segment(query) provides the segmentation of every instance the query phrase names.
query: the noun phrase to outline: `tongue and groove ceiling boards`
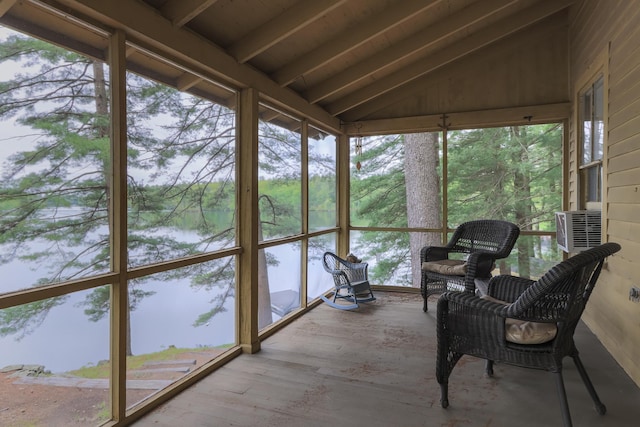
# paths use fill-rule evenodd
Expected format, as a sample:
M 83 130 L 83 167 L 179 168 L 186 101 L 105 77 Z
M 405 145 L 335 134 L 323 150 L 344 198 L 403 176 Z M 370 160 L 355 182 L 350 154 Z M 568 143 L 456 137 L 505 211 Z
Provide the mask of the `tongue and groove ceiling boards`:
M 473 111 L 517 109 L 522 107 L 564 105 L 568 102 L 567 27 L 569 8 L 574 2 L 567 0 L 171 0 L 29 0 L 19 1 L 0 1 L 1 22 L 38 33 L 57 34 L 67 46 L 75 33 L 62 27 L 73 25 L 72 16 L 103 27 L 123 29 L 138 49 L 126 58 L 134 70 L 146 70 L 156 78 L 183 89 L 204 93 L 215 91 L 202 82 L 210 75 L 234 88 L 254 87 L 267 99 L 333 127 L 359 121 L 392 119 Z M 147 52 L 160 51 L 164 57 L 188 64 L 183 70 L 171 71 Z M 52 13 L 49 26 L 32 11 L 39 9 L 63 11 L 60 16 Z M 78 41 L 90 45 L 92 41 Z

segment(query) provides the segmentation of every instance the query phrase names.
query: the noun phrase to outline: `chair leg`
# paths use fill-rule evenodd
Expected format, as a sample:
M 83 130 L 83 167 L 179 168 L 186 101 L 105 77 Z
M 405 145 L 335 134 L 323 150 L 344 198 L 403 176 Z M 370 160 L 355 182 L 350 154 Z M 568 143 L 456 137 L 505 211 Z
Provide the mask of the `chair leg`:
M 423 312 L 427 312 L 428 311 L 427 300 L 427 295 L 425 295 L 427 294 L 423 295 L 423 301 L 424 299 L 423 308 Z
M 564 384 L 562 373 L 561 370 L 555 373 L 557 390 L 560 401 L 563 418 L 564 426 L 567 427 L 572 427 L 572 423 Z
M 449 405 L 448 396 L 448 383 L 445 382 L 440 384 L 441 394 L 441 407 L 446 409 Z
M 606 412 L 606 407 L 601 401 L 586 371 L 586 370 L 579 357 L 577 354 L 572 357 L 579 373 L 595 405 L 596 410 L 600 415 L 604 415 Z
M 492 360 L 486 360 L 486 364 L 485 371 L 488 377 L 493 377 L 494 373 L 493 369 L 494 361 Z

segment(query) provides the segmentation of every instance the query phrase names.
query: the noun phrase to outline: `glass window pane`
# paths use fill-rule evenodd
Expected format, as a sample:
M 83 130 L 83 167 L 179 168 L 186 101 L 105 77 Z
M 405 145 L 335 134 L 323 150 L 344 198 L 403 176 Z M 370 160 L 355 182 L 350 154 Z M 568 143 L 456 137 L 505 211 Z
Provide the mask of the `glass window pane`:
M 368 265 L 368 276 L 370 284 L 381 285 L 412 286 L 411 271 L 411 258 L 409 252 L 409 233 L 402 232 L 351 231 L 350 236 L 350 251 Z
M 484 218 L 501 219 L 517 223 L 522 230 L 553 231 L 555 227 L 554 212 L 561 210 L 562 180 L 562 127 L 559 123 L 547 125 L 518 126 L 450 132 L 448 144 L 448 204 L 449 226 L 453 228 L 465 221 Z
M 335 227 L 337 222 L 336 173 L 336 135 L 327 134 L 310 126 L 309 131 L 309 159 L 308 163 L 309 177 L 309 231 L 315 231 Z
M 128 194 L 129 205 L 128 226 L 129 265 L 138 266 L 234 246 L 235 240 L 235 112 L 223 105 L 182 92 L 132 73 L 127 74 L 129 167 Z M 233 92 L 227 92 L 227 98 L 233 98 Z
M 593 160 L 602 160 L 603 156 L 604 138 L 604 82 L 603 77 L 600 77 L 594 85 L 594 115 L 593 119 L 594 125 L 593 152 Z
M 601 173 L 602 169 L 601 165 L 596 165 L 591 167 L 583 169 L 581 172 L 582 183 L 585 194 L 585 202 L 601 202 Z
M 299 243 L 290 243 L 259 250 L 259 256 L 263 257 L 262 262 L 266 261 L 266 275 L 263 269 L 264 264 L 259 261 L 259 305 L 258 309 L 259 321 L 259 330 L 280 319 L 301 306 L 301 256 Z
M 110 160 L 109 114 L 107 105 L 109 76 L 106 63 L 3 28 L 2 34 L 4 50 L 14 53 L 0 58 L 0 80 L 4 88 L 0 96 L 0 119 L 4 128 L 0 146 L 0 272 L 13 279 L 0 283 L 0 293 L 107 272 L 110 268 L 108 211 Z
M 128 350 L 127 369 L 128 378 L 134 380 L 127 389 L 127 405 L 130 406 L 181 378 L 224 352 L 226 348 L 235 344 L 236 329 L 235 320 L 235 257 L 228 257 L 152 275 L 129 282 L 130 318 L 130 346 Z
M 445 244 L 448 238 L 442 242 L 439 223 L 443 205 L 440 167 L 442 160 L 438 139 L 426 134 L 413 134 L 400 137 L 374 137 L 362 138 L 362 151 L 355 146 L 352 160 L 351 222 L 356 227 L 410 227 L 430 229 L 429 233 L 387 231 L 383 232 L 363 231 L 351 232 L 351 247 L 353 252 L 371 265 L 369 272 L 373 283 L 418 287 L 420 283 L 420 250 L 423 246 Z M 551 235 L 555 232 L 555 212 L 561 210 L 562 194 L 562 142 L 563 128 L 561 124 L 540 125 L 449 131 L 447 135 L 447 201 L 448 228 L 453 229 L 463 222 L 483 218 L 501 219 L 517 223 L 523 232 L 542 232 Z M 431 172 L 420 178 L 415 178 L 426 169 Z M 412 165 L 407 158 L 417 161 Z
M 441 164 L 438 134 L 432 133 L 420 133 L 422 134 L 394 135 L 358 138 L 352 138 L 351 142 L 354 146 L 351 162 L 351 224 L 355 226 L 398 227 L 439 227 L 441 219 Z M 358 145 L 361 140 L 361 149 Z
M 0 410 L 0 425 L 7 426 L 74 425 L 81 419 L 97 425 L 110 419 L 109 372 L 109 309 L 85 304 L 97 292 L 109 296 L 109 287 L 100 288 L 78 292 L 58 297 L 33 302 L 0 310 L 0 379 L 3 387 L 7 387 Z
M 518 239 L 509 257 L 497 262 L 493 274 L 510 274 L 534 280 L 538 279 L 552 267 L 563 259 L 563 253 L 557 246 L 556 239 L 552 236 L 521 235 Z
M 336 244 L 337 234 L 331 233 L 309 239 L 308 261 L 307 274 L 307 296 L 310 301 L 326 293 L 334 287 L 334 283 L 331 275 L 324 270 L 322 263 L 322 256 L 326 251 L 336 253 Z
M 592 88 L 589 88 L 581 97 L 580 117 L 579 119 L 582 124 L 582 131 L 581 135 L 582 139 L 582 164 L 587 164 L 591 162 L 593 158 L 593 153 L 592 149 L 593 145 L 593 112 L 592 108 L 593 104 L 593 97 Z
M 261 105 L 259 125 L 259 147 L 258 151 L 259 165 L 259 197 L 260 221 L 262 237 L 265 240 L 300 234 L 302 230 L 301 209 L 301 136 L 299 132 L 301 127 L 300 121 L 285 114 Z
M 426 245 L 440 245 L 440 233 L 402 232 L 373 232 L 360 231 L 351 233 L 351 247 L 354 254 L 370 265 L 368 271 L 370 283 L 377 285 L 406 286 L 420 287 L 421 269 L 420 250 Z

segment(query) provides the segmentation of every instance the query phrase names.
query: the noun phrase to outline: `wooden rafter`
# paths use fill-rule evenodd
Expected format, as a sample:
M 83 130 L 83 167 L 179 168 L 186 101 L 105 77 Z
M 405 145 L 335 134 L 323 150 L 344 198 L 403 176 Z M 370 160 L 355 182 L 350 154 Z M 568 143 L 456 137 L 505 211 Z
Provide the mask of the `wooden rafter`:
M 394 4 L 377 15 L 367 20 L 367 25 L 361 25 L 340 33 L 330 40 L 297 60 L 284 66 L 271 76 L 282 86 L 286 86 L 300 76 L 310 72 L 327 63 L 337 59 L 341 56 L 357 48 L 366 42 L 382 34 L 386 31 L 402 24 L 419 13 L 423 12 L 442 0 L 406 0 L 399 4 Z
M 572 0 L 545 0 L 506 18 L 485 29 L 479 31 L 470 36 L 444 48 L 439 51 L 379 80 L 333 102 L 326 106 L 327 111 L 333 115 L 337 115 L 381 96 L 396 88 L 420 77 L 442 66 L 491 44 L 566 7 Z
M 201 77 L 189 73 L 185 73 L 179 77 L 176 85 L 179 90 L 185 91 L 194 86 L 203 80 Z
M 315 0 L 312 2 L 300 2 L 275 18 L 249 34 L 231 46 L 228 50 L 240 63 L 244 63 L 295 32 L 316 20 L 331 10 L 337 7 L 347 0 Z
M 0 16 L 3 16 L 17 1 L 18 0 L 0 0 Z
M 161 9 L 161 13 L 175 25 L 175 26 L 180 27 L 184 25 L 208 8 L 218 0 L 169 0 Z
M 477 2 L 446 19 L 400 42 L 337 74 L 309 89 L 306 94 L 308 100 L 314 104 L 370 76 L 376 72 L 413 56 L 417 57 L 426 49 L 441 40 L 471 25 L 491 16 L 500 10 L 517 2 L 517 0 L 488 0 Z
M 163 16 L 154 12 L 141 2 L 126 0 L 111 0 L 107 2 L 99 0 L 58 0 L 57 3 L 70 7 L 75 7 L 95 18 L 117 23 L 118 28 L 124 29 L 132 43 L 139 45 L 146 49 L 161 52 L 170 60 L 195 69 L 204 75 L 223 76 L 226 83 L 242 87 L 249 82 L 267 99 L 275 99 L 297 111 L 326 125 L 333 130 L 339 128 L 339 121 L 329 116 L 324 110 L 317 106 L 310 105 L 299 95 L 289 90 L 280 87 L 265 75 L 244 64 L 240 64 L 219 46 L 191 32 L 174 26 Z M 206 56 L 200 54 L 206 51 Z

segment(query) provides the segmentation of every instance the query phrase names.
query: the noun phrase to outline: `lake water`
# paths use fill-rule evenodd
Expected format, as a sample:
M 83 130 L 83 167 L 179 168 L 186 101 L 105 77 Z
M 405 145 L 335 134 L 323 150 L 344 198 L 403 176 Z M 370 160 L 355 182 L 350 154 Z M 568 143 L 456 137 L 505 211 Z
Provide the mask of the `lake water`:
M 179 280 L 161 281 L 150 280 L 140 285 L 140 289 L 156 293 L 143 299 L 131 314 L 131 342 L 134 355 L 159 351 L 171 346 L 186 348 L 232 344 L 235 340 L 235 303 L 231 297 L 224 306 L 226 311 L 216 314 L 207 326 L 193 327 L 197 316 L 211 309 L 211 301 L 219 290 L 207 292 L 191 288 L 189 278 Z M 109 359 L 109 330 L 108 317 L 93 323 L 84 313 L 85 307 L 80 304 L 91 290 L 70 294 L 65 303 L 51 309 L 34 332 L 18 340 L 13 336 L 0 337 L 0 367 L 16 364 L 38 364 L 53 372 L 62 372 L 97 363 Z M 299 265 L 299 251 L 291 245 L 269 248 L 269 252 L 281 261 L 278 267 L 269 268 L 270 292 L 297 288 L 300 282 L 292 283 L 292 265 Z M 21 283 L 32 283 L 42 274 L 19 262 L 0 265 L 0 292 L 4 292 L 2 282 L 10 281 L 15 289 L 15 282 L 10 278 L 18 278 Z M 330 277 L 321 268 L 319 264 L 312 264 L 310 268 L 310 294 L 315 295 L 331 286 Z M 279 319 L 274 313 L 274 320 Z

